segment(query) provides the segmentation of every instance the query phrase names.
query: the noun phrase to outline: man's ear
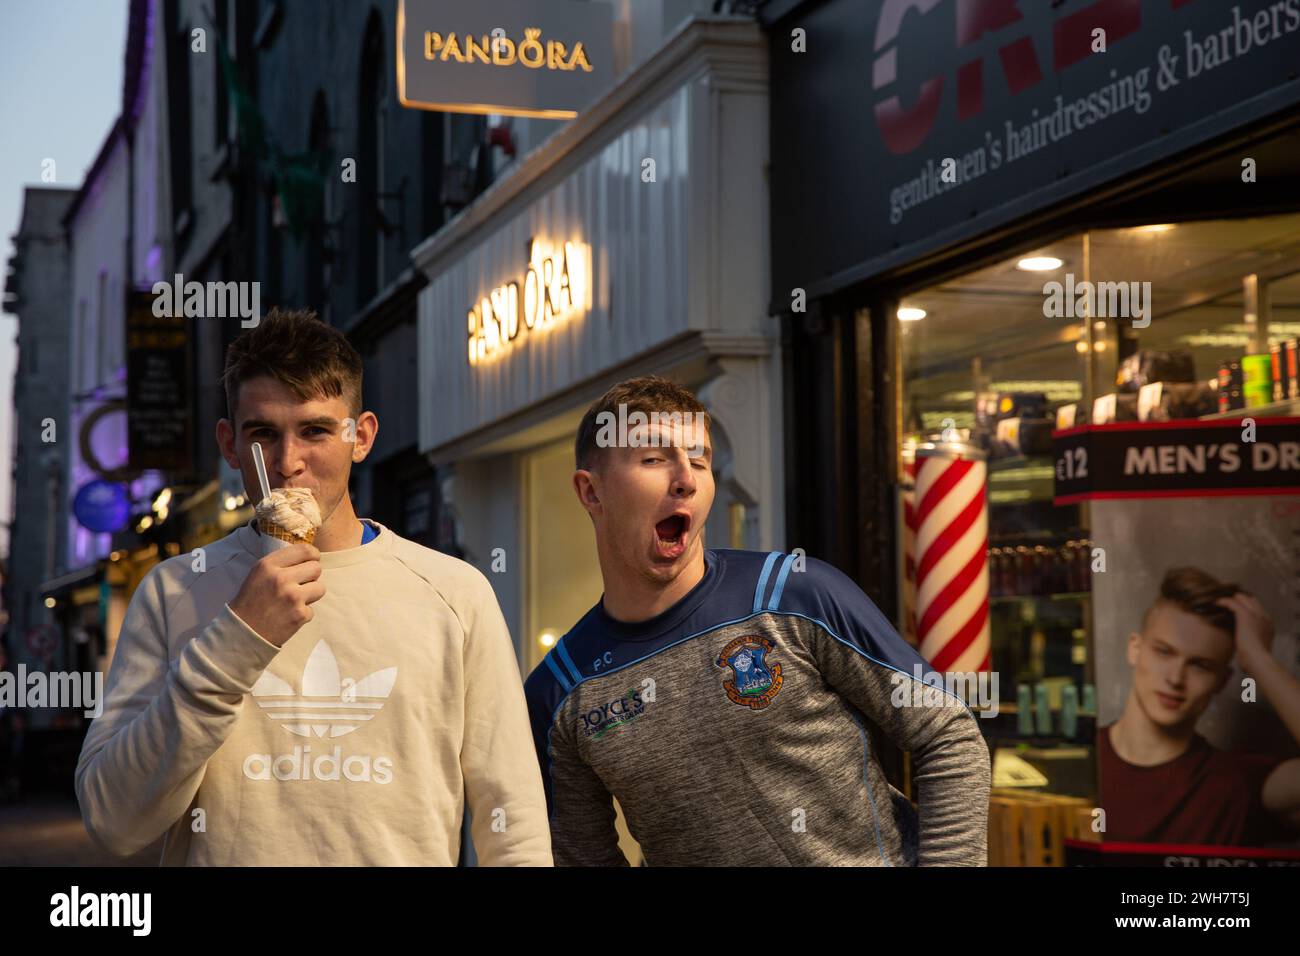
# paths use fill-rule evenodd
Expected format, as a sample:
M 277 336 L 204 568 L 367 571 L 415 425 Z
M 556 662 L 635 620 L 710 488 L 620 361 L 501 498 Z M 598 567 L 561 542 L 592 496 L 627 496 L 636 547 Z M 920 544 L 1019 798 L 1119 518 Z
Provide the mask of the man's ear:
M 593 518 L 598 514 L 603 513 L 603 507 L 600 501 L 592 473 L 583 469 L 578 469 L 573 476 L 573 485 L 580 504 Z
M 351 459 L 353 463 L 359 463 L 365 460 L 373 447 L 378 431 L 378 422 L 377 417 L 372 411 L 363 411 L 354 422 L 354 437 Z
M 1131 667 L 1136 667 L 1140 650 L 1142 639 L 1142 635 L 1138 632 L 1131 632 L 1128 641 L 1126 652 L 1128 662 Z
M 215 435 L 221 455 L 228 465 L 237 471 L 241 470 L 235 447 L 235 437 L 232 423 L 227 418 L 222 418 L 216 423 Z

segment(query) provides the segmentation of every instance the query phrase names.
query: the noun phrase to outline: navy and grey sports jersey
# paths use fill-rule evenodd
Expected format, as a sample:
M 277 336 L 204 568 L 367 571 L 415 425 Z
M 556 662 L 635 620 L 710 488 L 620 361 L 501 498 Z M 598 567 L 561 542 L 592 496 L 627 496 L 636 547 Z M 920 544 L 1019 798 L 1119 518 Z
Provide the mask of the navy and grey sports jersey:
M 562 638 L 526 681 L 526 693 L 548 801 L 554 858 L 558 865 L 618 865 L 627 862 L 618 848 L 611 795 L 617 798 L 649 865 L 985 865 L 990 758 L 973 713 L 955 697 L 914 694 L 915 665 L 925 663 L 851 579 L 826 562 L 789 555 L 733 550 L 705 550 L 706 572 L 699 584 L 677 604 L 653 619 L 633 624 L 614 621 L 598 603 Z M 875 755 L 879 732 L 912 753 L 919 811 L 888 783 Z

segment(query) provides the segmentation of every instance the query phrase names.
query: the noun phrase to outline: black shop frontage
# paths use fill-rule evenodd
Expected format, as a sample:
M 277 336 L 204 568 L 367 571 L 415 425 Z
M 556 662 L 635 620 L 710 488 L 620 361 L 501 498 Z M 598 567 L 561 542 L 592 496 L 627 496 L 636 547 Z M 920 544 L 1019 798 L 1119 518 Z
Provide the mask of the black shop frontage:
M 771 64 L 771 302 L 783 337 L 788 544 L 835 563 L 855 578 L 938 671 L 996 675 L 983 727 L 995 762 L 989 862 L 1058 866 L 1070 856 L 1166 863 L 1174 846 L 1198 859 L 1300 861 L 1300 834 L 1288 828 L 1287 808 L 1260 803 L 1261 780 L 1300 755 L 1300 728 L 1286 724 L 1288 685 L 1263 658 L 1300 674 L 1300 446 L 1300 0 L 1063 0 L 773 0 L 760 4 Z M 1190 790 L 1157 821 L 1119 793 L 1155 763 L 1148 745 L 1189 729 L 1242 784 L 1229 794 L 1239 823 L 1216 829 L 1205 822 L 1217 809 Z M 1257 598 L 1276 632 L 1265 652 L 1201 605 L 1235 586 Z M 1222 650 L 1203 686 L 1167 662 L 1192 659 L 1196 634 Z M 1154 606 L 1169 607 L 1167 634 L 1153 635 Z

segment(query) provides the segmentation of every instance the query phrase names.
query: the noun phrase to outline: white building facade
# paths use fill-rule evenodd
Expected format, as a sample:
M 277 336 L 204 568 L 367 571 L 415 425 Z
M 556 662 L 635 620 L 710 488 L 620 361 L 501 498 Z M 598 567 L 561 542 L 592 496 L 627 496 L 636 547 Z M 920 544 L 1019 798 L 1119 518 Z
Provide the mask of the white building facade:
M 561 636 L 603 592 L 591 526 L 571 487 L 576 427 L 589 404 L 620 380 L 651 373 L 669 377 L 692 389 L 711 412 L 717 494 L 705 535 L 707 547 L 778 548 L 784 542 L 781 361 L 776 325 L 767 318 L 769 245 L 765 172 L 768 148 L 767 65 L 763 37 L 752 19 L 706 16 L 687 20 L 593 104 L 528 153 L 478 200 L 411 254 L 430 282 L 420 293 L 418 314 L 419 448 L 436 467 L 461 553 L 491 579 L 516 640 L 524 674 L 544 656 L 550 635 Z M 537 276 L 552 290 L 549 322 L 535 293 Z M 497 316 L 523 316 L 497 325 Z
M 127 374 L 126 309 L 131 290 L 147 290 L 167 273 L 171 259 L 166 123 L 167 89 L 158 38 L 160 0 L 133 0 L 130 9 L 122 112 L 109 133 L 65 219 L 70 255 L 69 421 L 60 423 L 59 441 L 66 444 L 66 564 L 61 575 L 43 585 L 43 592 L 63 602 L 59 616 L 74 640 L 83 641 L 86 629 L 101 631 L 106 660 L 111 655 L 134 578 L 108 564 L 127 554 L 122 543 L 115 544 L 114 533 L 87 529 L 73 513 L 72 501 L 79 489 L 97 479 L 125 482 L 132 505 L 144 504 L 165 481 L 160 473 L 125 474 L 128 452 L 126 407 Z

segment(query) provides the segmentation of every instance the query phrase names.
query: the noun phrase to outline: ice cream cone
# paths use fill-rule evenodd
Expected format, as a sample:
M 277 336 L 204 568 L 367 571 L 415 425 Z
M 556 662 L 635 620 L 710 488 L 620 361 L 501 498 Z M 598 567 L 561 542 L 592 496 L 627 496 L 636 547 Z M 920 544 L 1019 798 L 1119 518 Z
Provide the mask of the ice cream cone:
M 290 543 L 300 543 L 313 544 L 316 534 L 316 528 L 311 529 L 304 535 L 300 536 L 293 533 L 273 522 L 265 521 L 258 524 L 259 531 L 266 536 Z
M 258 503 L 255 509 L 258 530 L 266 537 L 278 544 L 313 543 L 321 523 L 319 508 L 311 491 L 303 488 L 273 489 L 268 496 Z

